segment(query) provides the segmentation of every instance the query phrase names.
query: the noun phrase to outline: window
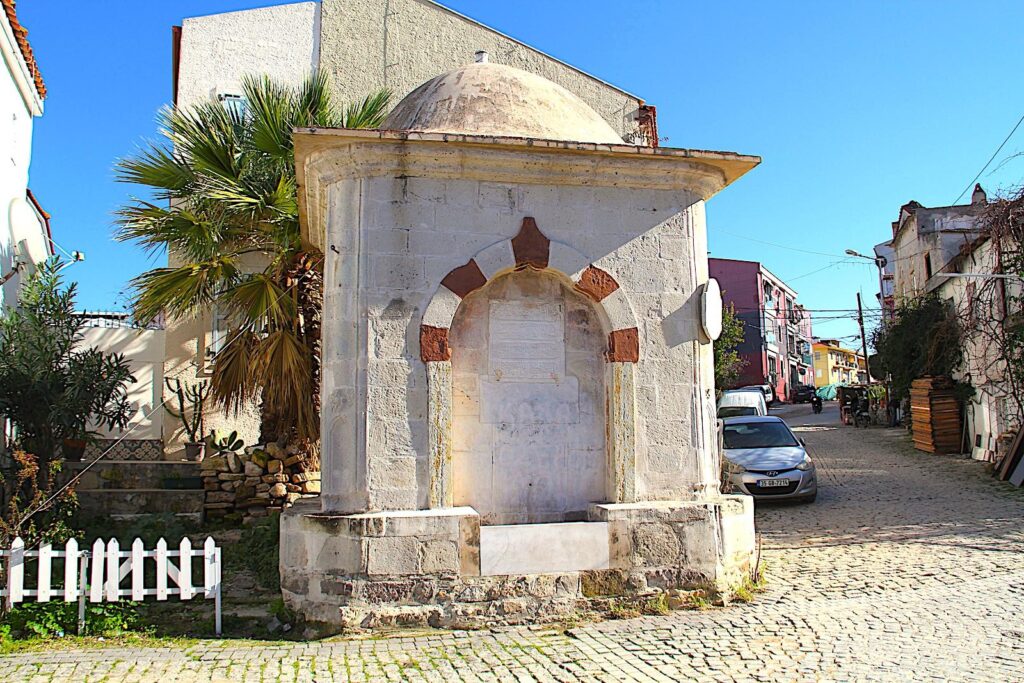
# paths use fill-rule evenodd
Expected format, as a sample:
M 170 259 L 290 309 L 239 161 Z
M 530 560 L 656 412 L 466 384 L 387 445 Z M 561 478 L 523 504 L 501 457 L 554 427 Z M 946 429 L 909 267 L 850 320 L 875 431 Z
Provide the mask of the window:
M 821 360 L 821 352 L 817 351 L 815 351 L 814 354 L 814 360 L 818 361 Z
M 208 344 L 206 348 L 206 357 L 208 362 L 211 361 L 222 351 L 227 339 L 229 328 L 228 316 L 223 310 L 215 306 L 213 310 Z
M 793 434 L 783 422 L 767 421 L 765 422 L 743 422 L 725 425 L 723 431 L 725 449 L 763 448 L 794 447 L 799 445 Z
M 216 97 L 224 108 L 236 118 L 240 120 L 244 115 L 247 108 L 247 100 L 242 96 L 237 94 L 221 93 Z
M 933 275 L 931 257 L 927 252 L 924 256 L 924 262 L 926 275 L 926 279 L 930 279 Z

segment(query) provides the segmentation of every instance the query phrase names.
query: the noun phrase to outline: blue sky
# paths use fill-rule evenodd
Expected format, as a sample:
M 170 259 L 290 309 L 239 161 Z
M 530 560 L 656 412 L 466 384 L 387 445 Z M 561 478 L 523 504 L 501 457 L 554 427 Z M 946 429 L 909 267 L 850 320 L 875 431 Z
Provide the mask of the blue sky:
M 735 151 L 763 156 L 763 164 L 708 204 L 709 242 L 713 256 L 759 260 L 798 289 L 800 300 L 811 309 L 850 309 L 859 288 L 873 308 L 878 278 L 871 263 L 844 263 L 845 248 L 869 253 L 873 245 L 888 238 L 899 207 L 911 198 L 930 206 L 953 203 L 1024 112 L 1019 76 L 1024 66 L 1019 30 L 1024 23 L 1024 2 L 719 3 L 585 0 L 518 0 L 510 4 L 478 0 L 448 0 L 447 5 L 640 96 L 658 107 L 660 133 L 668 146 Z M 154 113 L 171 98 L 171 27 L 186 17 L 281 3 L 246 0 L 194 0 L 74 2 L 70 0 L 23 0 L 17 4 L 50 91 L 45 114 L 36 127 L 30 185 L 53 216 L 54 237 L 65 249 L 86 251 L 87 259 L 64 272 L 79 282 L 81 308 L 123 308 L 125 283 L 136 273 L 164 262 L 112 241 L 112 213 L 131 193 L 113 181 L 112 162 L 155 134 Z M 1008 189 L 1024 179 L 1024 160 L 1012 156 L 1024 149 L 1023 125 L 980 180 L 989 190 Z M 813 330 L 820 336 L 854 335 L 856 323 L 822 312 Z

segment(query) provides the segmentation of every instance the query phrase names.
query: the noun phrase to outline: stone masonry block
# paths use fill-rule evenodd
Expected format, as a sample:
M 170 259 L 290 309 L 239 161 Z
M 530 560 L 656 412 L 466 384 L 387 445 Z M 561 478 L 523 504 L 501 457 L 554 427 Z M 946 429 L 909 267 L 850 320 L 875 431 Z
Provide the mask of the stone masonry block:
M 609 319 L 612 330 L 627 329 L 637 326 L 636 318 L 628 297 L 621 287 L 620 287 L 607 296 L 601 303 L 604 310 Z
M 590 260 L 576 249 L 560 242 L 554 242 L 550 243 L 549 267 L 563 274 L 575 282 L 583 271 L 590 265 Z
M 420 561 L 421 571 L 425 573 L 457 574 L 461 568 L 457 543 L 453 540 L 428 540 L 420 545 Z
M 438 287 L 423 315 L 422 324 L 438 328 L 450 328 L 452 322 L 462 300 L 463 299 L 443 285 Z
M 420 540 L 414 537 L 384 537 L 363 539 L 367 560 L 367 573 L 372 576 L 403 575 L 416 574 L 420 573 L 419 552 Z
M 414 256 L 389 254 L 374 257 L 371 263 L 372 281 L 373 287 L 380 290 L 395 290 L 408 291 L 422 288 L 425 284 L 424 263 L 421 257 Z
M 513 268 L 515 264 L 515 258 L 510 240 L 503 240 L 481 250 L 474 258 L 481 271 L 488 280 L 492 278 L 501 271 Z

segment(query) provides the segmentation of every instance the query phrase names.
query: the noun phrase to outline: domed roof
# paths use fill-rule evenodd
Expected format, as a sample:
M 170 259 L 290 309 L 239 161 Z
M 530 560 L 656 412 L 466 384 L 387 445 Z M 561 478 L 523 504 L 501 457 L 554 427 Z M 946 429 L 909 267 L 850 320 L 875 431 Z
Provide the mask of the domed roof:
M 581 99 L 564 88 L 542 77 L 513 67 L 479 61 L 432 78 L 408 94 L 389 115 L 383 125 L 383 129 L 557 140 L 623 145 L 623 140 L 603 118 Z

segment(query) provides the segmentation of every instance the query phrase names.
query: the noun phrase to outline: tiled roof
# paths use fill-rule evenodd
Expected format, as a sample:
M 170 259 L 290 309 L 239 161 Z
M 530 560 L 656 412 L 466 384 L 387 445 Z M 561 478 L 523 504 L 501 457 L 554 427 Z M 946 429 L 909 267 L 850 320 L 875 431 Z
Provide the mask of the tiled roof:
M 0 0 L 24 59 L 34 80 L 35 87 L 41 99 L 46 97 L 46 88 L 27 37 L 28 33 L 27 29 L 20 24 L 17 18 L 15 6 L 17 0 Z

